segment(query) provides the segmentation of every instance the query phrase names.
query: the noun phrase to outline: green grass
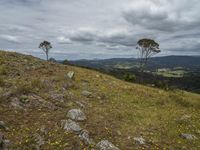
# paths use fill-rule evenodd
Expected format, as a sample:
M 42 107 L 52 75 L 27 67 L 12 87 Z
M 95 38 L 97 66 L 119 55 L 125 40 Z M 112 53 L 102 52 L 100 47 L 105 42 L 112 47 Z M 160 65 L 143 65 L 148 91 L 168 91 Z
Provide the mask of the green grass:
M 10 91 L 13 96 L 0 99 L 0 108 L 1 120 L 5 121 L 9 125 L 10 131 L 0 131 L 4 133 L 6 138 L 12 141 L 13 149 L 29 149 L 34 148 L 35 140 L 33 136 L 36 132 L 44 137 L 46 142 L 41 149 L 79 149 L 90 148 L 81 143 L 77 136 L 73 134 L 65 132 L 60 128 L 60 121 L 66 119 L 66 114 L 69 109 L 78 108 L 77 101 L 84 101 L 87 107 L 82 110 L 86 113 L 88 119 L 84 122 L 79 123 L 81 126 L 89 131 L 92 138 L 97 142 L 102 139 L 107 139 L 123 150 L 144 149 L 171 149 L 200 149 L 200 140 L 188 141 L 178 136 L 182 133 L 190 133 L 200 138 L 200 115 L 200 95 L 177 90 L 173 91 L 168 91 L 125 82 L 104 74 L 86 69 L 70 66 L 61 65 L 40 60 L 31 56 L 26 56 L 14 53 L 0 51 L 0 64 L 9 68 L 6 77 L 4 73 L 0 74 L 0 79 L 6 80 L 6 86 L 2 86 L 0 92 L 0 98 L 6 92 Z M 26 101 L 29 94 L 35 94 L 50 102 L 54 103 L 61 108 L 57 110 L 53 110 L 46 108 L 29 108 L 25 111 L 21 110 L 14 110 L 9 106 L 12 98 L 17 97 L 22 101 Z M 132 138 L 141 136 L 147 140 L 148 145 L 138 146 Z M 56 101 L 51 98 L 51 92 L 64 95 L 64 102 L 60 101 Z M 84 89 L 93 92 L 91 99 L 84 97 L 81 93 Z M 66 76 L 68 71 L 75 71 L 75 76 L 74 80 L 69 80 Z M 184 114 L 192 116 L 188 122 L 180 122 L 179 120 Z M 39 129 L 44 125 L 48 133 L 46 135 Z M 16 72 L 21 74 L 17 76 Z
M 164 69 L 159 69 L 155 72 L 154 73 L 154 74 L 163 76 L 164 77 L 168 77 L 179 78 L 184 76 L 185 73 L 186 75 L 186 71 L 179 68 L 176 70 L 167 69 L 163 68 Z

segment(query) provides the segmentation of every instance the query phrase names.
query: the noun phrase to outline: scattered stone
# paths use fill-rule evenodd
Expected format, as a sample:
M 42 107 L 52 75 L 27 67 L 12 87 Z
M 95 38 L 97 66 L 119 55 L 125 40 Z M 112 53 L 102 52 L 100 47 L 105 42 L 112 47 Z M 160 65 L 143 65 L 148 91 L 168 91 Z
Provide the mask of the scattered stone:
M 122 134 L 118 129 L 117 133 L 120 137 Z
M 89 134 L 87 130 L 83 130 L 79 135 L 80 139 L 84 142 L 85 145 L 94 145 L 95 144 L 93 140 L 93 138 L 92 140 L 89 136 Z
M 115 146 L 110 142 L 106 140 L 103 140 L 101 141 L 96 145 L 96 149 L 99 150 L 118 150 L 120 149 Z
M 93 93 L 85 90 L 83 92 L 82 90 L 82 95 L 87 97 L 91 97 L 92 94 Z
M 69 71 L 67 74 L 67 76 L 71 79 L 75 78 L 74 77 L 74 74 L 76 74 L 72 71 Z
M 5 123 L 4 121 L 0 121 L 0 128 L 6 130 L 8 130 L 9 129 Z
M 11 106 L 15 108 L 16 109 L 23 109 L 23 107 L 22 107 L 20 102 L 18 98 L 13 98 L 11 101 Z
M 190 134 L 182 133 L 180 136 L 185 139 L 190 140 L 194 140 L 198 138 L 194 135 Z
M 54 101 L 57 102 L 64 102 L 65 100 L 65 95 L 60 93 L 57 93 L 53 91 L 51 92 L 50 93 L 50 97 L 49 98 Z
M 83 102 L 76 101 L 76 104 L 80 106 L 81 108 L 85 108 L 85 104 L 81 103 Z
M 180 121 L 187 121 L 192 118 L 191 117 L 190 115 L 183 115 L 180 119 Z
M 35 135 L 34 133 L 34 137 L 36 141 L 37 145 L 36 144 L 36 149 L 39 150 L 41 149 L 41 146 L 45 144 L 44 140 L 40 135 L 36 133 Z
M 40 131 L 46 135 L 48 132 L 45 126 L 43 126 L 45 125 L 41 126 Z
M 73 132 L 80 132 L 82 129 L 77 123 L 69 119 L 67 121 L 66 119 L 64 126 L 64 130 L 70 131 Z
M 101 76 L 97 74 L 96 77 L 99 78 Z
M 84 113 L 79 109 L 72 109 L 68 111 L 67 116 L 68 117 L 73 120 L 80 121 L 82 121 L 86 120 L 86 117 Z
M 135 137 L 134 140 L 137 144 L 142 145 L 143 145 L 147 142 L 146 141 L 144 138 L 140 137 Z
M 127 139 L 130 140 L 131 138 L 131 136 L 128 136 Z

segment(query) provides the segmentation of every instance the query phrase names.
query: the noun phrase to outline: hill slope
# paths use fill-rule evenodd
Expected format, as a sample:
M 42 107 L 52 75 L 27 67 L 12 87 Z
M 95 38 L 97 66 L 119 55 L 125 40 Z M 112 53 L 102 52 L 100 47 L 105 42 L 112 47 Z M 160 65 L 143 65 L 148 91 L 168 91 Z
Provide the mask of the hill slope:
M 67 113 L 70 109 L 76 108 L 81 110 L 86 114 L 87 120 L 78 122 L 81 128 L 86 129 L 89 133 L 90 137 L 97 143 L 103 139 L 108 140 L 118 147 L 122 150 L 145 149 L 200 149 L 200 141 L 194 138 L 200 138 L 200 95 L 181 91 L 171 91 L 167 92 L 162 90 L 124 82 L 107 75 L 97 72 L 77 67 L 60 65 L 56 63 L 48 62 L 29 56 L 19 54 L 0 51 L 0 121 L 2 121 L 7 125 L 0 125 L 0 134 L 4 134 L 5 138 L 10 141 L 8 146 L 12 149 L 33 149 L 41 147 L 41 149 L 59 149 L 74 150 L 91 149 L 92 145 L 86 145 L 77 135 L 72 132 L 65 131 L 62 127 L 62 120 L 68 120 Z M 66 74 L 72 70 L 75 74 L 74 79 L 70 79 Z M 145 140 L 144 144 L 138 144 L 137 138 L 141 137 Z M 186 135 L 181 133 L 191 134 L 191 139 Z

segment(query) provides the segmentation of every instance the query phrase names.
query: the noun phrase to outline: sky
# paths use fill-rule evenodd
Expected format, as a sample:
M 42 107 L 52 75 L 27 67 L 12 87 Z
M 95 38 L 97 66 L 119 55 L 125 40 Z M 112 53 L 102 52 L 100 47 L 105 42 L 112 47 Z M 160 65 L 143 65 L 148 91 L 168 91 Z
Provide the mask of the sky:
M 68 59 L 72 60 L 79 59 L 97 59 L 131 57 L 137 57 L 138 52 L 135 48 L 138 40 L 144 38 L 149 38 L 153 39 L 160 44 L 161 53 L 156 56 L 177 55 L 200 55 L 200 0 L 0 0 L 0 49 L 19 52 L 36 56 L 42 58 L 46 57 L 38 47 L 41 42 L 45 40 L 51 42 L 53 47 L 50 52 L 50 56 L 59 59 Z

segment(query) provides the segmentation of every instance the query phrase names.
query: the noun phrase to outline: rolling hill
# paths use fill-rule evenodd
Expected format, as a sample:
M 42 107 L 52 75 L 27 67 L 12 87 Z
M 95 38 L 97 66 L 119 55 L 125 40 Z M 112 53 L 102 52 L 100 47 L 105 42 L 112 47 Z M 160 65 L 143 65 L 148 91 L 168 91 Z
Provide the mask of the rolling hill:
M 118 58 L 99 60 L 82 60 L 70 61 L 71 64 L 82 67 L 90 68 L 107 74 L 112 75 L 120 79 L 124 79 L 127 75 L 136 77 L 134 79 L 134 83 L 142 83 L 146 85 L 152 85 L 165 88 L 166 86 L 170 88 L 176 88 L 185 90 L 193 92 L 200 93 L 200 56 L 166 56 L 164 57 L 154 57 L 149 60 L 145 69 L 145 72 L 142 76 L 139 70 L 139 59 L 129 58 Z
M 200 95 L 178 90 L 170 91 L 166 91 L 156 88 L 147 87 L 142 85 L 125 82 L 108 75 L 91 70 L 68 65 L 64 65 L 52 62 L 48 62 L 34 57 L 10 52 L 0 51 L 0 147 L 6 147 L 10 149 L 48 149 L 83 150 L 95 149 L 103 150 L 103 147 L 107 147 L 107 150 L 117 150 L 118 148 L 122 150 L 145 149 L 200 149 L 200 115 Z M 72 115 L 75 109 L 81 111 Z

